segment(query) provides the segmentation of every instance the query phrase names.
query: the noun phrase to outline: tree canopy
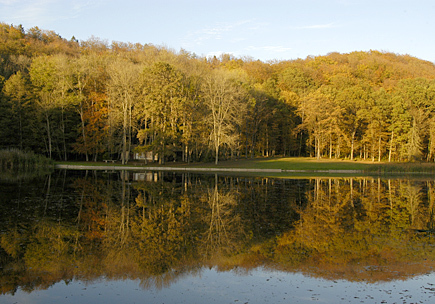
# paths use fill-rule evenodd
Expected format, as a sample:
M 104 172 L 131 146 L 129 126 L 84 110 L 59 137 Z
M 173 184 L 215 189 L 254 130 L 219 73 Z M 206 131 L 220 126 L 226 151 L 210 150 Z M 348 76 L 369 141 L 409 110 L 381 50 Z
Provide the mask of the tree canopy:
M 160 46 L 115 42 L 111 44 L 93 37 L 86 41 L 66 40 L 54 32 L 34 27 L 26 31 L 23 27 L 0 23 L 0 104 L 1 148 L 17 148 L 42 153 L 54 159 L 100 160 L 105 159 L 117 159 L 126 164 L 136 153 L 151 154 L 153 159 L 163 163 L 167 161 L 217 161 L 221 159 L 275 155 L 400 161 L 435 160 L 435 67 L 433 63 L 410 56 L 378 51 L 361 52 L 357 51 L 346 54 L 333 53 L 301 59 L 264 62 L 250 58 L 237 58 L 227 54 L 212 58 L 199 57 L 184 50 L 176 51 Z

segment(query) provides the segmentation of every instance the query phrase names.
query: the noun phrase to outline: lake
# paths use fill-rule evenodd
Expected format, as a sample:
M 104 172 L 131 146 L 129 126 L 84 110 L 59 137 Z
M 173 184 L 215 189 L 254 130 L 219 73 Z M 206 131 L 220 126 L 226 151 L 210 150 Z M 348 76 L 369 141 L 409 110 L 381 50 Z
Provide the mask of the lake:
M 162 172 L 57 170 L 53 174 L 38 177 L 8 176 L 0 179 L 0 303 L 314 303 L 432 303 L 435 299 L 435 178 L 431 176 L 383 178 L 371 177 L 333 177 L 275 178 L 214 174 Z

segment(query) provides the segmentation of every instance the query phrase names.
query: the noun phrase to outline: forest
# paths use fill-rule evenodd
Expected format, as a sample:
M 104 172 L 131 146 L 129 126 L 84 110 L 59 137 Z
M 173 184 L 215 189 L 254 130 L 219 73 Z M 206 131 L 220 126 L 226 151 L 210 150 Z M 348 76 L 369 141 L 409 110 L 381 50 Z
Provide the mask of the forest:
M 26 30 L 22 27 L 0 23 L 0 149 L 13 148 L 42 154 L 54 160 L 76 160 L 97 161 L 111 159 L 126 163 L 138 158 L 163 163 L 170 161 L 194 162 L 269 156 L 305 156 L 356 160 L 387 161 L 435 161 L 435 64 L 412 56 L 374 50 L 367 52 L 357 51 L 346 54 L 335 53 L 298 59 L 264 62 L 248 57 L 238 58 L 226 53 L 217 58 L 202 57 L 184 50 L 176 51 L 166 47 L 138 43 L 108 42 L 95 37 L 82 42 L 72 37 L 69 41 L 54 32 L 34 27 Z

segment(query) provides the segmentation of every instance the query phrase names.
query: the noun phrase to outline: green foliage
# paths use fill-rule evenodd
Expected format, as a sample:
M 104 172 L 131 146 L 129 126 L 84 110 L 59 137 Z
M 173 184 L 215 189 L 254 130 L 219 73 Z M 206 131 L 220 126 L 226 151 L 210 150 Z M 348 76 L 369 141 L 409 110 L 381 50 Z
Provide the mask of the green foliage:
M 140 86 L 142 90 L 142 104 L 139 104 L 142 110 L 140 117 L 142 121 L 142 127 L 138 133 L 138 137 L 143 144 L 147 143 L 151 146 L 153 151 L 159 155 L 159 162 L 164 163 L 167 156 L 174 152 L 175 147 L 180 147 L 181 140 L 183 133 L 181 126 L 187 113 L 185 108 L 186 94 L 183 84 L 184 76 L 182 72 L 172 65 L 166 62 L 156 62 L 150 67 L 143 70 Z
M 326 55 L 286 61 L 264 62 L 238 58 L 228 54 L 210 59 L 200 58 L 183 50 L 178 53 L 162 47 L 116 42 L 110 45 L 95 38 L 84 41 L 67 41 L 54 32 L 34 27 L 26 31 L 21 27 L 0 23 L 0 147 L 7 148 L 14 147 L 46 153 L 50 158 L 96 160 L 106 155 L 111 159 L 120 159 L 125 163 L 129 160 L 132 151 L 151 150 L 161 163 L 176 160 L 187 162 L 204 160 L 276 155 L 309 156 L 324 158 L 402 161 L 435 160 L 435 64 L 409 56 L 375 51 L 343 54 L 333 53 Z

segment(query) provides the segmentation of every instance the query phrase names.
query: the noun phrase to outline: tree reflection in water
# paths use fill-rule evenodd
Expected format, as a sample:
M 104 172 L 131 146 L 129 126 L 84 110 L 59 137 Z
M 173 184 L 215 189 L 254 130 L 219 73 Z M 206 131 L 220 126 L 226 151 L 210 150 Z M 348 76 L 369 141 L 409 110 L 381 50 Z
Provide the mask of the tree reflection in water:
M 18 288 L 29 291 L 48 288 L 57 282 L 75 280 L 92 281 L 100 278 L 140 280 L 142 288 L 161 288 L 169 286 L 186 275 L 198 273 L 205 267 L 214 267 L 220 271 L 235 269 L 248 272 L 258 267 L 289 272 L 298 272 L 316 277 L 354 281 L 379 282 L 408 278 L 433 271 L 435 254 L 434 221 L 435 181 L 429 180 L 362 178 L 320 178 L 286 179 L 152 172 L 145 173 L 80 171 L 56 171 L 52 176 L 24 181 L 2 182 L 0 204 L 1 211 L 0 234 L 0 285 L 2 294 L 14 294 Z

